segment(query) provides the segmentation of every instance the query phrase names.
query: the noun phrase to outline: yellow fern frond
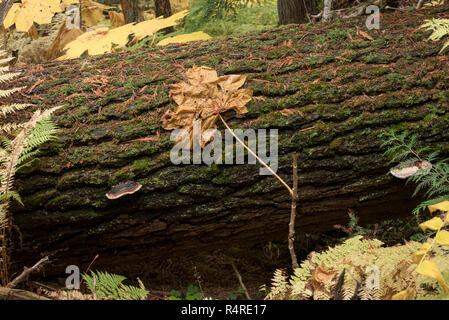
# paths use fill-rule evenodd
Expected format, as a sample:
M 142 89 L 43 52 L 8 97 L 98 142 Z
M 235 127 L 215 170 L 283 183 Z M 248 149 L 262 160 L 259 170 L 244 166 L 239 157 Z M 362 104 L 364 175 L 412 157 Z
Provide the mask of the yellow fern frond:
M 1 72 L 0 75 L 0 83 L 3 83 L 11 80 L 21 74 L 19 73 L 5 73 Z
M 9 105 L 6 105 L 0 106 L 0 114 L 3 114 L 3 116 L 6 116 L 7 114 L 22 110 L 32 105 L 30 104 L 13 104 Z
M 420 27 L 432 32 L 428 39 L 433 41 L 437 41 L 448 35 L 449 35 L 449 19 L 433 19 L 429 20 L 424 20 L 427 22 L 420 26 Z M 449 41 L 448 41 L 443 44 L 442 50 L 441 48 L 440 53 L 444 51 L 449 45 Z
M 9 96 L 19 91 L 20 91 L 26 87 L 19 87 L 17 88 L 2 90 L 0 90 L 0 98 L 4 98 Z
M 25 124 L 26 123 L 5 123 L 7 124 L 0 125 L 0 132 L 9 133 L 10 133 L 20 128 L 23 128 Z

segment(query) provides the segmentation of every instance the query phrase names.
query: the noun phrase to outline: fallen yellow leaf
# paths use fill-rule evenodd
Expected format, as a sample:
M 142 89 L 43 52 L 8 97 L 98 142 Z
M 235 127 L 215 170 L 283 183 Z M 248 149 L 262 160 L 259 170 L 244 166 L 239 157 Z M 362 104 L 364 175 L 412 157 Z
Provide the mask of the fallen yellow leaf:
M 391 300 L 413 300 L 415 295 L 415 291 L 413 288 L 409 288 L 407 289 L 402 291 L 392 296 Z
M 446 295 L 449 293 L 449 287 L 445 281 L 438 266 L 434 261 L 430 260 L 425 260 L 417 267 L 416 271 L 420 274 L 437 280 L 437 281 L 442 287 Z
M 103 53 L 111 52 L 114 47 L 120 48 L 124 47 L 130 42 L 135 42 L 160 30 L 177 24 L 177 20 L 182 19 L 187 13 L 187 11 L 183 11 L 166 18 L 158 18 L 141 22 L 136 24 L 130 23 L 114 29 L 105 28 L 101 28 L 87 32 L 80 36 L 72 42 L 68 43 L 64 49 L 66 50 L 66 54 L 57 60 L 75 58 L 80 57 L 86 50 L 89 55 L 105 54 Z M 133 38 L 130 40 L 130 35 Z
M 423 231 L 424 232 L 428 229 L 433 230 L 437 230 L 441 228 L 444 224 L 442 220 L 438 217 L 435 217 L 431 219 L 420 224 L 419 225 L 420 227 Z
M 31 28 L 34 22 L 38 24 L 46 24 L 51 23 L 54 14 L 62 11 L 60 4 L 60 0 L 22 0 L 21 3 L 14 3 L 8 13 L 3 23 L 4 27 L 8 28 L 15 24 L 17 31 L 26 32 Z
M 428 242 L 424 243 L 423 243 L 420 249 L 413 254 L 412 259 L 415 264 L 419 264 L 422 259 L 422 258 L 431 248 L 431 247 L 430 243 L 426 243 Z
M 445 230 L 440 230 L 435 237 L 435 241 L 439 243 L 440 245 L 445 246 L 449 246 L 449 232 Z
M 432 213 L 438 210 L 441 211 L 445 212 L 449 212 L 449 201 L 442 201 L 444 202 L 440 202 L 440 203 L 428 206 L 428 210 Z
M 166 38 L 158 42 L 157 45 L 162 46 L 174 43 L 182 43 L 194 41 L 205 40 L 211 39 L 211 36 L 210 36 L 206 33 L 202 31 L 198 31 L 200 32 L 195 32 Z

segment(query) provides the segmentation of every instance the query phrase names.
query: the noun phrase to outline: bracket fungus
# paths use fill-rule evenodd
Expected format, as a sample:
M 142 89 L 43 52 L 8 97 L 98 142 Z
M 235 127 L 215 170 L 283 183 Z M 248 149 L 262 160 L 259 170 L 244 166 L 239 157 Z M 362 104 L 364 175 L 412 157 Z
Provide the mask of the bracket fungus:
M 127 181 L 118 184 L 112 187 L 111 190 L 106 193 L 106 197 L 111 200 L 116 199 L 128 194 L 132 194 L 138 191 L 142 186 L 140 183 L 132 181 Z

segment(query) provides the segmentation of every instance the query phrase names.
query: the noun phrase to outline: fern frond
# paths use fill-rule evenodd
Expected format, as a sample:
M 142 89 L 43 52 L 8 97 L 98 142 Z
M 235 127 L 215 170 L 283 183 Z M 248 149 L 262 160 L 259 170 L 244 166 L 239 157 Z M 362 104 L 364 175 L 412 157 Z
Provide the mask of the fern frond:
M 122 283 L 126 278 L 120 275 L 105 272 L 97 271 L 98 272 L 91 271 L 91 275 L 83 274 L 82 276 L 88 287 L 91 292 L 95 292 L 98 298 L 103 299 L 131 300 L 139 300 L 144 298 L 148 293 L 146 289 L 142 285 L 139 287 L 129 286 Z M 96 284 L 94 289 L 94 276 L 96 280 Z
M 0 132 L 9 133 L 11 133 L 16 130 L 24 127 L 25 123 L 5 123 L 7 124 L 0 125 Z
M 4 83 L 13 79 L 19 75 L 21 74 L 19 73 L 4 73 L 4 71 L 5 67 L 1 67 L 3 68 L 0 68 L 0 83 Z
M 429 20 L 424 20 L 427 22 L 420 26 L 420 28 L 423 28 L 432 31 L 432 32 L 428 39 L 433 41 L 437 41 L 448 35 L 449 35 L 449 19 L 433 19 Z M 440 53 L 444 51 L 449 45 L 449 41 L 446 41 L 443 45 L 442 50 L 441 48 Z
M 6 105 L 0 106 L 0 114 L 3 114 L 3 116 L 6 116 L 7 114 L 22 110 L 32 105 L 30 104 L 13 104 L 9 105 Z
M 2 90 L 0 90 L 0 98 L 4 98 L 9 96 L 19 91 L 20 91 L 26 87 L 19 87 L 17 88 Z

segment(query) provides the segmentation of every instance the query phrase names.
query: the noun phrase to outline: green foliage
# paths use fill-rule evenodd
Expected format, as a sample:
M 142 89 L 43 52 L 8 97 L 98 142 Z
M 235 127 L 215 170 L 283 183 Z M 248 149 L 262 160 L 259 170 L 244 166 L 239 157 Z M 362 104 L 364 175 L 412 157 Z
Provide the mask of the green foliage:
M 234 34 L 244 33 L 250 31 L 262 31 L 275 26 L 278 21 L 277 10 L 275 1 L 260 1 L 261 6 L 247 7 L 242 1 L 204 0 L 193 5 L 190 10 L 189 14 L 185 19 L 181 33 L 186 33 L 198 31 L 203 31 L 214 37 L 227 36 Z
M 16 172 L 23 163 L 31 159 L 37 155 L 39 146 L 55 137 L 56 128 L 50 118 L 51 114 L 60 107 L 53 107 L 43 111 L 37 110 L 32 114 L 31 118 L 24 122 L 20 123 L 14 122 L 0 124 L 1 139 L 0 152 L 0 240 L 1 244 L 0 253 L 0 277 L 3 285 L 8 284 L 8 267 L 9 261 L 8 250 L 10 246 L 10 241 L 8 237 L 11 233 L 12 223 L 12 218 L 8 209 L 11 200 L 15 200 L 23 205 L 18 193 L 13 190 L 14 178 Z M 18 73 L 10 73 L 8 67 L 1 66 L 11 60 L 11 58 L 2 58 L 7 54 L 3 51 L 0 51 L 0 83 L 7 82 L 19 75 Z M 30 104 L 13 104 L 9 105 L 0 105 L 0 119 L 14 114 L 30 106 Z M 0 89 L 0 97 L 7 97 L 23 89 L 23 87 L 10 89 Z
M 95 272 L 91 271 L 91 275 L 83 274 L 82 276 L 87 285 L 88 288 L 91 292 L 96 294 L 99 299 L 128 300 L 143 300 L 148 293 L 143 284 L 139 280 L 140 287 L 125 285 L 122 283 L 126 278 L 120 275 L 104 272 L 99 271 Z M 95 278 L 95 289 L 94 286 L 94 276 Z
M 421 203 L 413 210 L 413 214 L 417 214 L 428 206 L 441 202 L 445 200 L 449 199 L 449 163 L 446 159 L 437 161 L 438 156 L 438 152 L 431 152 L 428 147 L 421 147 L 417 144 L 418 139 L 416 135 L 411 135 L 406 131 L 399 133 L 393 130 L 380 134 L 385 140 L 381 147 L 387 147 L 385 155 L 391 158 L 390 163 L 400 162 L 395 168 L 404 168 L 417 162 L 421 163 L 426 162 L 432 165 L 431 170 L 420 170 L 415 174 L 409 177 L 407 181 L 417 184 L 413 197 L 422 191 L 428 200 Z
M 184 299 L 187 300 L 203 300 L 204 296 L 203 294 L 197 286 L 189 285 L 187 288 L 186 293 Z M 171 290 L 170 293 L 169 300 L 183 300 L 183 298 L 181 292 L 177 290 Z

